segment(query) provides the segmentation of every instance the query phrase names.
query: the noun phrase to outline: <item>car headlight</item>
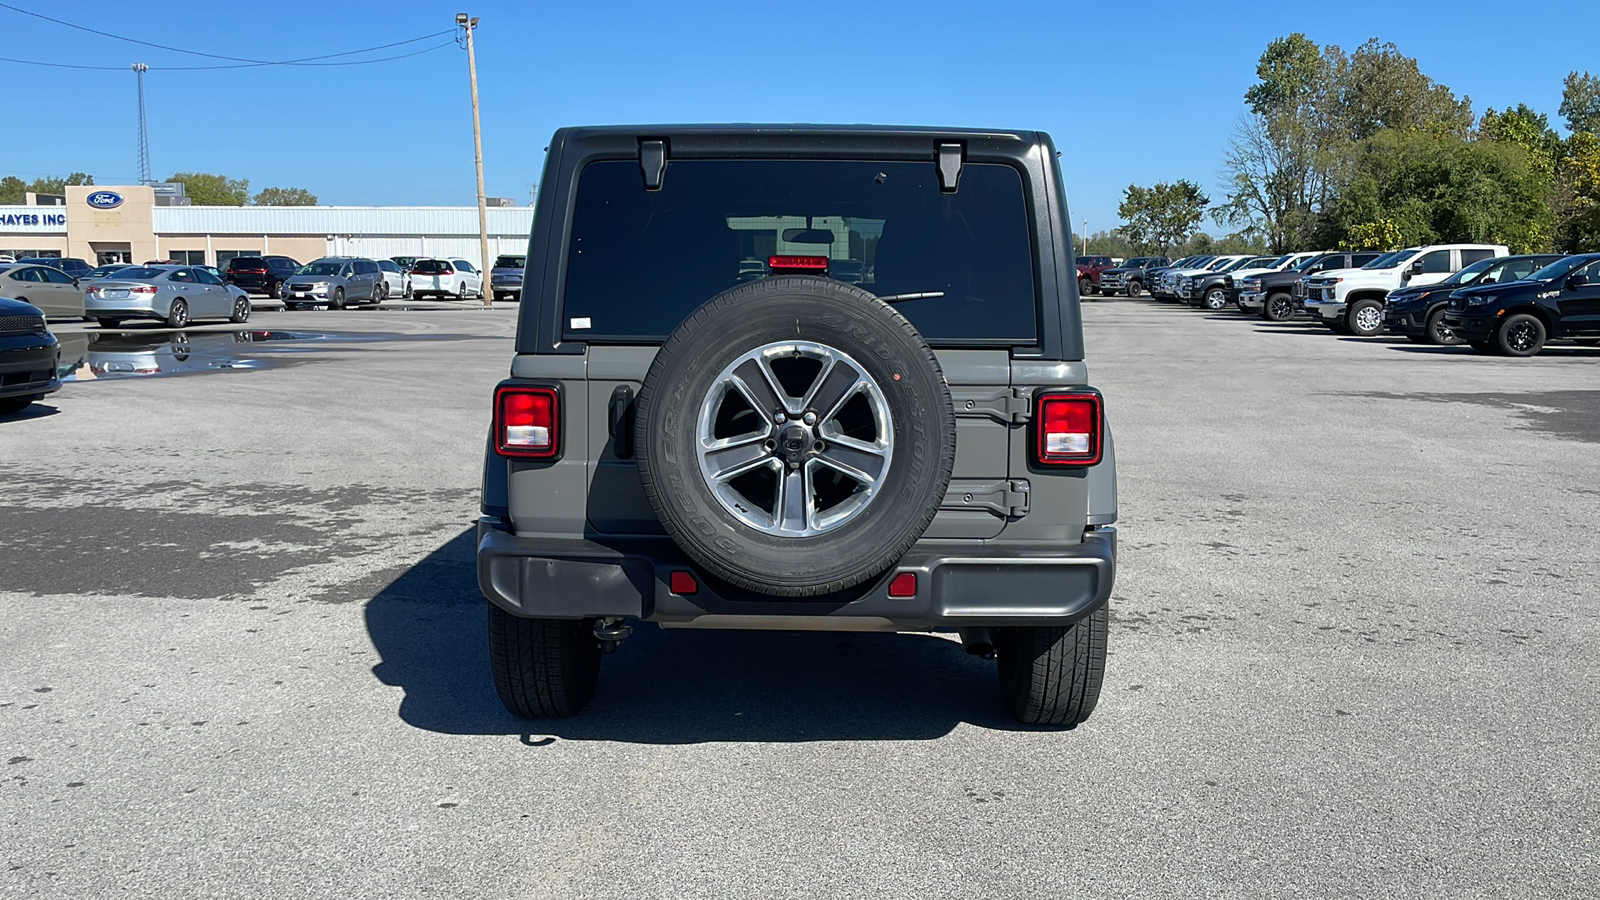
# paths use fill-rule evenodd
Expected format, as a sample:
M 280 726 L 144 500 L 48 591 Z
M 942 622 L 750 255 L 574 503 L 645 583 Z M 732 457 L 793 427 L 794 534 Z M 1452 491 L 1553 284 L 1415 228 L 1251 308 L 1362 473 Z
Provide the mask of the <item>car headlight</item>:
M 1258 278 L 1246 278 L 1241 283 L 1241 289 L 1253 291 L 1258 290 L 1261 286 L 1261 280 Z
M 1483 306 L 1492 303 L 1496 298 L 1492 295 L 1470 295 L 1465 298 L 1465 302 L 1467 306 Z

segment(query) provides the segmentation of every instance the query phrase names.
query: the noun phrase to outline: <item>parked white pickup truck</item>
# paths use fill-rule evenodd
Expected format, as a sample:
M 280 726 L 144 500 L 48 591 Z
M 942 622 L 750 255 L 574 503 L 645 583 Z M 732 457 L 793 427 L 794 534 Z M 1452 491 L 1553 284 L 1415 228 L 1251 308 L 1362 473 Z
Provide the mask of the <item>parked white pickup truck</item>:
M 1485 258 L 1509 256 L 1509 248 L 1503 245 L 1471 244 L 1444 244 L 1408 248 L 1385 255 L 1361 268 L 1326 271 L 1303 279 L 1305 287 L 1305 308 L 1310 315 L 1338 333 L 1371 336 L 1383 329 L 1385 298 L 1389 292 L 1404 286 L 1431 284 L 1442 280 L 1464 267 Z

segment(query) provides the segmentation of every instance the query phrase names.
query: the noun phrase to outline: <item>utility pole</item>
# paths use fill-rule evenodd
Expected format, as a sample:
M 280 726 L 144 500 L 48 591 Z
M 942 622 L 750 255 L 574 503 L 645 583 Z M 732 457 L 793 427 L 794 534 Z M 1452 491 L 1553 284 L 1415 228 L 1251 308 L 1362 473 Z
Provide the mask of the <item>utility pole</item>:
M 457 13 L 455 23 L 464 30 L 469 64 L 474 140 L 474 156 L 476 175 L 480 246 L 480 276 L 482 280 L 481 291 L 485 308 L 492 306 L 493 291 L 489 279 L 490 268 L 488 242 L 487 211 L 482 155 L 481 129 L 475 56 L 474 33 L 479 21 L 478 17 L 471 17 L 466 13 Z
M 1084 255 L 1089 256 L 1089 247 L 1088 240 L 1089 236 L 1088 227 L 1088 220 L 1083 220 L 1083 227 Z
M 144 76 L 149 67 L 145 63 L 135 63 L 130 67 L 137 77 L 138 103 L 138 177 L 141 184 L 147 185 L 152 183 L 148 138 L 144 85 Z

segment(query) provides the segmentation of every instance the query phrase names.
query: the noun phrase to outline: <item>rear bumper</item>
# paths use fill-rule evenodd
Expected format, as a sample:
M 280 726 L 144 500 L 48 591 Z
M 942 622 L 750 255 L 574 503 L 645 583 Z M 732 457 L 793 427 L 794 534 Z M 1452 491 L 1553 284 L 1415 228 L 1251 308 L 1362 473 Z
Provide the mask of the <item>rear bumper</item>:
M 59 344 L 51 334 L 0 338 L 0 398 L 22 397 L 47 394 L 60 389 L 59 370 Z
M 489 600 L 514 615 L 536 618 L 632 617 L 670 627 L 869 631 L 903 631 L 966 626 L 1064 625 L 1106 604 L 1114 582 L 1116 531 L 1109 527 L 1086 533 L 1083 543 L 1050 551 L 922 542 L 880 578 L 841 597 L 789 599 L 772 598 L 728 586 L 701 573 L 668 538 L 596 540 L 521 538 L 487 517 L 478 526 L 477 571 L 480 589 Z M 894 575 L 915 572 L 918 592 L 911 598 L 890 598 L 887 588 Z M 668 583 L 673 571 L 691 571 L 699 585 L 694 595 L 673 594 Z

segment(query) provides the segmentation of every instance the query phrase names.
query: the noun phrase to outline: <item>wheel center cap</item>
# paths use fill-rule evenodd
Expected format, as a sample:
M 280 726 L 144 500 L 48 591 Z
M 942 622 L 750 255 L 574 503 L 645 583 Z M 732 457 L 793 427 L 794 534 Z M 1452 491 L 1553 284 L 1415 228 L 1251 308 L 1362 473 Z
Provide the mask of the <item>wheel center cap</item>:
M 794 423 L 783 429 L 779 435 L 777 453 L 789 466 L 797 466 L 804 462 L 811 441 L 810 429 L 800 423 Z

